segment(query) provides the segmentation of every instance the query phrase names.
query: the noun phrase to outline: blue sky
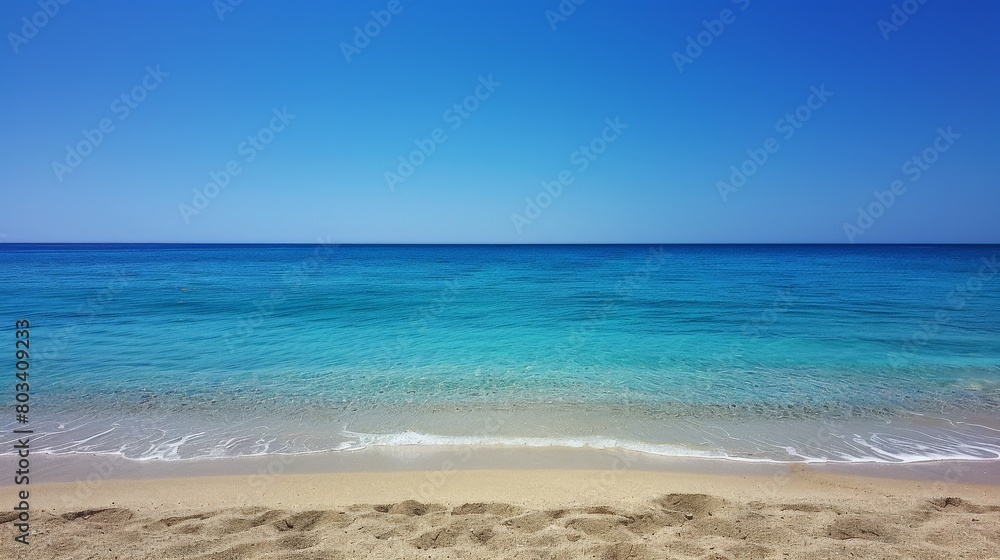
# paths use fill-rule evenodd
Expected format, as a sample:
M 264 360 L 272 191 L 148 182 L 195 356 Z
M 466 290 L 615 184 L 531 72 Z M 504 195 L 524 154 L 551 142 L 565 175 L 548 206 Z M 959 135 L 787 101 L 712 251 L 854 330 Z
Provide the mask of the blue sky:
M 358 2 L 106 2 L 6 1 L 0 7 L 5 42 L 0 55 L 0 156 L 3 168 L 0 242 L 70 241 L 87 242 L 496 242 L 1000 242 L 996 156 L 1000 143 L 1000 79 L 996 70 L 1000 5 L 984 0 L 766 2 L 759 0 L 681 2 L 539 1 L 477 2 L 411 0 Z

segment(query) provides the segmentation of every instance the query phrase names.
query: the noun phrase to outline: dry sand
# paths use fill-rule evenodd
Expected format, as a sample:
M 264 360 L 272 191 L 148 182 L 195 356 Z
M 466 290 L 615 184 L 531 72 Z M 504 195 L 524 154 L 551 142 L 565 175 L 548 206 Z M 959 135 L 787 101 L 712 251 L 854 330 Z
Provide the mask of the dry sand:
M 104 481 L 82 490 L 79 484 L 32 485 L 32 544 L 15 544 L 11 510 L 0 511 L 4 535 L 0 547 L 0 558 L 60 559 L 167 558 L 233 559 L 238 558 L 312 559 L 316 558 L 443 559 L 518 558 L 691 559 L 798 558 L 973 559 L 1000 558 L 1000 486 L 949 484 L 824 474 L 797 467 L 790 474 L 775 477 L 628 471 L 533 470 L 308 474 L 261 477 L 242 476 Z M 14 486 L 5 486 L 0 493 L 12 497 Z

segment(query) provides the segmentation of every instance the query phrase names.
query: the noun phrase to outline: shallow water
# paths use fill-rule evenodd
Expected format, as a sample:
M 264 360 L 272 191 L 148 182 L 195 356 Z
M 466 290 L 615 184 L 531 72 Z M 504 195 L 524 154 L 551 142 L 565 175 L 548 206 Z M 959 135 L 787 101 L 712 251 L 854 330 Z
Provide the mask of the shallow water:
M 622 448 L 663 455 L 715 457 L 749 461 L 903 461 L 1000 458 L 1000 297 L 995 246 L 335 246 L 0 245 L 0 317 L 12 350 L 16 319 L 30 319 L 33 451 L 112 453 L 139 459 L 171 459 L 358 449 L 367 446 L 493 444 Z M 1 420 L 0 453 L 10 453 L 12 414 Z

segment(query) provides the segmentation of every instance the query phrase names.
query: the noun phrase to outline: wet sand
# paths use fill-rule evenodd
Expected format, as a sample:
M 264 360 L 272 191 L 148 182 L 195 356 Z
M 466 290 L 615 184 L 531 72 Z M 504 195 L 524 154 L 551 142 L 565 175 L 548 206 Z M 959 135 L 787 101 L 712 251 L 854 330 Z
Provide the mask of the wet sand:
M 1000 486 L 970 482 L 991 474 L 979 465 L 925 465 L 923 475 L 905 478 L 846 474 L 799 465 L 723 472 L 607 468 L 598 470 L 556 468 L 487 470 L 473 468 L 475 461 L 446 465 L 440 454 L 408 465 L 440 464 L 438 468 L 376 472 L 266 473 L 158 478 L 89 477 L 70 482 L 31 484 L 31 545 L 16 544 L 12 510 L 0 512 L 4 527 L 0 558 L 275 558 L 296 559 L 319 558 L 669 558 L 690 559 L 797 558 L 995 558 L 1000 546 Z M 237 467 L 237 461 L 217 460 L 213 468 Z M 16 486 L 0 487 L 10 503 Z M 308 468 L 292 462 L 287 470 Z

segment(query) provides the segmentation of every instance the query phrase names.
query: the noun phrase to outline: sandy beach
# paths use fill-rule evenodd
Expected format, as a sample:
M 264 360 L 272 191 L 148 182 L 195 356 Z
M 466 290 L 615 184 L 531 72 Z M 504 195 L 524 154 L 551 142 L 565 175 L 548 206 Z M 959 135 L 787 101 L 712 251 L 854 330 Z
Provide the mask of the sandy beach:
M 81 492 L 79 482 L 31 485 L 32 508 L 30 545 L 14 543 L 13 511 L 0 512 L 5 529 L 0 551 L 3 558 L 60 559 L 192 558 L 205 559 L 266 558 L 295 559 L 328 558 L 555 558 L 653 559 L 860 558 L 977 559 L 996 558 L 1000 549 L 1000 486 L 869 477 L 831 473 L 799 466 L 771 475 L 700 474 L 679 472 L 563 470 L 477 470 L 287 474 L 276 476 L 222 476 L 100 481 Z M 1 488 L 12 497 L 14 486 Z
M 1000 560 L 1000 194 L 997 177 L 1000 81 L 1000 1 L 589 1 L 135 1 L 6 0 L 3 12 L 10 53 L 0 57 L 3 183 L 0 211 L 0 403 L 0 560 Z

